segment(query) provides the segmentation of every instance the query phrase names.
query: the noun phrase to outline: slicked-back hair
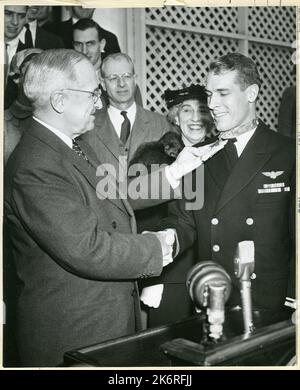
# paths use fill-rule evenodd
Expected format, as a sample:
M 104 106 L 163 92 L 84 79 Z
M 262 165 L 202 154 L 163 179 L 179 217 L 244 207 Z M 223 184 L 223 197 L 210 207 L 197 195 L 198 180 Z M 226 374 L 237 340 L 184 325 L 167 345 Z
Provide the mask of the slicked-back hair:
M 108 61 L 109 62 L 110 60 L 114 60 L 116 61 L 120 59 L 124 59 L 132 66 L 132 70 L 134 74 L 135 73 L 134 66 L 133 62 L 130 56 L 125 53 L 114 53 L 109 55 L 103 60 L 103 61 L 101 65 L 101 77 L 104 78 L 105 76 L 105 67 Z
M 222 56 L 210 63 L 208 71 L 218 75 L 230 71 L 237 71 L 238 81 L 240 85 L 242 90 L 246 89 L 250 85 L 257 84 L 260 89 L 261 83 L 262 83 L 256 65 L 252 59 L 243 55 L 239 53 L 229 53 L 223 56 Z
M 88 61 L 84 55 L 74 50 L 66 49 L 51 49 L 38 54 L 32 58 L 24 76 L 23 86 L 25 94 L 30 101 L 34 108 L 46 106 L 49 102 L 50 97 L 53 91 L 74 86 L 76 80 L 78 76 L 75 67 L 75 65 L 81 61 Z
M 98 23 L 91 19 L 85 18 L 81 19 L 80 19 L 72 26 L 73 34 L 75 30 L 77 30 L 84 31 L 90 28 L 94 28 L 97 30 L 99 42 L 100 42 L 103 37 L 101 36 L 101 32 L 100 27 Z

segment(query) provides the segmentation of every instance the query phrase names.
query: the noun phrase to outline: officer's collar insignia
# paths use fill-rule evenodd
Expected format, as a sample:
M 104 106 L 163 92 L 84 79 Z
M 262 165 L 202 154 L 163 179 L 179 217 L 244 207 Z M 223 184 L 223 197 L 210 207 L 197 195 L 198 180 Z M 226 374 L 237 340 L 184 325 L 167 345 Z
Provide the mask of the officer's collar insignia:
M 276 178 L 284 173 L 284 171 L 272 171 L 268 172 L 262 172 L 263 175 L 272 179 L 276 179 Z

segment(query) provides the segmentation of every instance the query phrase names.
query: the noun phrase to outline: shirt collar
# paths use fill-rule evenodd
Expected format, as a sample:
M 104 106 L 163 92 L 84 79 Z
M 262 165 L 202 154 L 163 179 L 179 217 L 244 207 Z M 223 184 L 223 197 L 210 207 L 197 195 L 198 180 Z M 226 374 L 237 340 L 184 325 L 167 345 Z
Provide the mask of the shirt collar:
M 60 131 L 56 129 L 50 125 L 41 120 L 34 116 L 33 115 L 33 119 L 44 126 L 58 137 L 71 149 L 72 149 L 72 139 L 68 136 Z
M 129 118 L 130 117 L 135 116 L 136 112 L 136 104 L 134 101 L 133 103 L 129 108 L 125 110 L 121 110 L 111 105 L 109 105 L 108 110 L 114 115 L 121 115 L 119 114 L 123 111 L 126 111 Z
M 31 32 L 32 38 L 34 45 L 35 46 L 36 37 L 37 25 L 37 20 L 35 20 L 29 23 L 29 27 Z

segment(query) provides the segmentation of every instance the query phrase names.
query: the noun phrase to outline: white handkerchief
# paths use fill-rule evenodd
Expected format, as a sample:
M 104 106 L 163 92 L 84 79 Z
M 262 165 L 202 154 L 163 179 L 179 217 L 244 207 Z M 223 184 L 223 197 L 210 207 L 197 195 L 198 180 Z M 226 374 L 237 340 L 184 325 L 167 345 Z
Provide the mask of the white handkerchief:
M 140 298 L 142 302 L 146 305 L 150 307 L 157 308 L 159 307 L 162 297 L 164 285 L 162 284 L 159 284 L 155 285 L 143 288 Z

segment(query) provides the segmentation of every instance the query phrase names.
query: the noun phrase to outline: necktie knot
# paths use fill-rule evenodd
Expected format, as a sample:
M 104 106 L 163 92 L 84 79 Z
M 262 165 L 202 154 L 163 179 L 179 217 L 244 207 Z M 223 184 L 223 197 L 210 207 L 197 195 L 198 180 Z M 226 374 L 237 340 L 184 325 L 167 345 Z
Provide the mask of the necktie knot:
M 131 126 L 130 121 L 127 115 L 127 111 L 121 111 L 121 115 L 124 117 L 124 121 L 122 123 L 121 127 L 121 131 L 120 138 L 123 144 L 125 145 L 129 136 L 130 132 L 130 128 Z

